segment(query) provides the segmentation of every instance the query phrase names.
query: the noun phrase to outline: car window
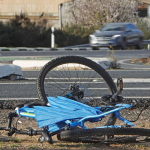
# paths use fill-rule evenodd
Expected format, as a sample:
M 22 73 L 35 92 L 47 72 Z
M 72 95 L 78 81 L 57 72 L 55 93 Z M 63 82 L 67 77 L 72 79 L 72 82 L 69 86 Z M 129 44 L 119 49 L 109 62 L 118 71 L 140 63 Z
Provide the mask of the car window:
M 124 25 L 118 25 L 120 24 L 116 25 L 114 25 L 110 24 L 112 25 L 108 24 L 110 25 L 106 25 L 99 30 L 104 31 L 124 31 Z
M 126 27 L 127 30 L 131 30 L 132 29 L 129 23 Z
M 126 27 L 127 30 L 131 30 L 136 29 L 138 28 L 136 26 L 132 24 L 128 24 Z
M 131 24 L 130 25 L 132 29 L 137 29 L 137 27 L 135 25 Z

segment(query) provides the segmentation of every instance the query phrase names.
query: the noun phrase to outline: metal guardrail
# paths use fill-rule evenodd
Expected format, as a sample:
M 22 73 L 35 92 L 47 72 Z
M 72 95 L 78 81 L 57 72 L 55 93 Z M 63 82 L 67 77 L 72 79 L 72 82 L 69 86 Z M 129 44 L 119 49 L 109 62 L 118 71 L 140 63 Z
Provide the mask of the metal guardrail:
M 65 49 L 70 48 L 85 47 L 91 47 L 90 44 L 83 44 L 82 45 L 78 45 L 65 47 L 63 48 L 67 48 Z M 145 45 L 150 44 L 150 40 L 143 40 L 143 44 Z
M 91 47 L 90 44 L 81 44 L 83 45 L 78 45 L 72 46 L 64 47 L 65 49 L 70 48 L 71 48 L 84 47 Z
M 80 50 L 80 47 L 84 47 L 82 48 L 87 47 L 91 47 L 90 44 L 85 44 L 81 45 L 78 45 L 65 47 L 64 46 L 65 50 L 73 48 L 79 48 Z M 143 40 L 143 45 L 148 45 L 148 50 L 150 50 L 150 40 Z
M 150 44 L 150 40 L 143 40 L 143 44 L 145 45 Z
M 83 44 L 82 45 L 78 45 L 65 47 L 63 48 L 67 49 L 72 48 L 85 47 L 91 47 L 90 44 Z M 145 45 L 150 44 L 150 40 L 143 40 L 143 44 Z

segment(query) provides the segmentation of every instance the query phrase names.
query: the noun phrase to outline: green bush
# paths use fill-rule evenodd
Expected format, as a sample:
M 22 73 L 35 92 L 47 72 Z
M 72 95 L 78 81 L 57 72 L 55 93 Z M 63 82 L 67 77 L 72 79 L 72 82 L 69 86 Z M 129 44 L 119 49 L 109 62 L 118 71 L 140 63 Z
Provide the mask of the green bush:
M 57 43 L 59 47 L 70 46 L 83 44 L 87 44 L 89 42 L 88 38 L 89 40 L 89 34 L 90 34 L 95 31 L 92 29 L 87 29 L 81 26 L 79 26 L 72 24 L 68 25 L 70 24 L 66 24 L 63 28 L 61 31 L 61 29 L 57 29 L 55 32 L 56 42 Z
M 150 26 L 148 20 L 147 22 L 145 17 L 145 21 L 143 18 L 138 18 L 137 21 L 137 25 L 140 30 L 142 30 L 142 31 L 144 35 L 144 39 L 146 40 L 150 39 Z
M 21 15 L 16 15 L 14 19 L 10 19 L 9 22 L 5 23 L 0 22 L 0 47 L 51 47 L 51 26 L 47 27 L 47 20 L 44 19 L 39 21 L 32 21 L 24 15 L 20 14 Z M 57 47 L 74 46 L 72 45 L 84 44 L 88 43 L 88 38 L 90 33 L 94 32 L 93 28 L 91 31 L 82 27 L 75 25 L 71 24 L 71 25 L 68 24 L 63 27 L 63 29 L 55 29 L 55 42 L 57 45 Z
M 51 47 L 51 26 L 48 26 L 47 22 L 48 22 L 45 18 L 41 19 L 41 18 L 37 21 L 31 21 L 29 18 L 22 14 L 18 15 L 16 15 L 14 19 L 10 19 L 7 23 L 0 22 L 0 47 Z M 89 35 L 93 33 L 96 29 L 100 29 L 102 27 L 94 26 L 93 26 L 89 28 L 85 28 L 84 26 L 80 26 L 73 24 L 67 24 L 61 29 L 55 29 L 55 44 L 59 47 L 63 47 L 76 45 L 85 44 L 89 43 Z M 144 39 L 150 39 L 150 27 L 146 21 L 139 19 L 136 20 L 136 21 L 139 28 L 143 31 L 144 35 Z

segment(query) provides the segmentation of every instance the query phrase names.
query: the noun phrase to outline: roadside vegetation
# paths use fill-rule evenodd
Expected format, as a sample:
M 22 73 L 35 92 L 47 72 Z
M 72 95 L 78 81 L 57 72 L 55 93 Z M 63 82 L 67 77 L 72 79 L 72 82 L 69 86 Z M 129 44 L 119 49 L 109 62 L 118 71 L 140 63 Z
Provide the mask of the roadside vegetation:
M 132 63 L 135 63 L 147 65 L 150 65 L 150 55 L 148 58 L 144 58 L 134 59 L 130 62 Z
M 40 18 L 40 19 L 36 21 L 32 21 L 26 16 L 22 14 L 18 15 L 16 15 L 14 19 L 10 19 L 7 23 L 0 22 L 0 47 L 51 47 L 51 26 L 53 25 L 49 25 L 47 20 L 43 18 Z M 90 34 L 90 30 L 88 30 L 81 26 L 78 26 L 74 24 L 67 24 L 62 28 L 64 29 L 55 29 L 55 43 L 56 43 L 55 47 L 61 47 L 73 45 L 80 44 L 88 43 L 88 35 Z
M 150 27 L 147 21 L 145 21 L 142 19 L 138 18 L 138 14 L 137 9 L 141 1 L 137 0 L 130 1 L 128 0 L 100 0 L 102 1 L 96 0 L 73 0 L 69 7 L 67 11 L 72 14 L 72 22 L 65 25 L 61 29 L 57 28 L 55 31 L 55 44 L 56 42 L 55 48 L 89 43 L 89 35 L 95 31 L 93 30 L 99 29 L 105 24 L 109 22 L 130 22 L 134 23 L 143 31 L 144 35 L 144 39 L 150 39 Z M 51 27 L 53 24 L 48 22 L 44 17 L 39 17 L 39 20 L 31 20 L 26 16 L 22 14 L 14 16 L 14 18 L 9 20 L 9 21 L 4 23 L 0 21 L 0 47 L 51 47 Z
M 111 61 L 110 64 L 110 68 L 111 70 L 116 69 L 120 69 L 121 68 L 121 64 L 117 62 L 116 56 L 115 55 L 115 51 L 113 50 L 109 51 L 107 51 L 107 55 L 108 59 L 112 60 Z

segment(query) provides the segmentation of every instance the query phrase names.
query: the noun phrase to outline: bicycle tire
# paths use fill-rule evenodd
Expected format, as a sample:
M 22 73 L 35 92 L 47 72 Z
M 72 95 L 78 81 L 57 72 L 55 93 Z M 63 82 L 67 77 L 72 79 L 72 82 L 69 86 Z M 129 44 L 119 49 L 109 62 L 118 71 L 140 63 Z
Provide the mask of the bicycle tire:
M 150 136 L 150 129 L 134 128 L 97 128 L 95 129 L 80 129 L 70 130 L 64 131 L 58 134 L 57 133 L 57 138 L 58 140 L 67 141 L 75 141 L 79 142 L 84 141 L 89 141 L 90 143 L 90 138 L 94 140 L 92 141 L 96 141 L 94 139 L 95 136 L 98 141 L 98 136 L 102 140 L 104 141 L 105 140 L 104 135 L 110 136 L 115 135 L 131 135 L 146 136 Z
M 114 94 L 117 90 L 115 85 L 111 77 L 110 76 L 100 65 L 93 61 L 89 59 L 83 57 L 77 56 L 62 56 L 64 57 L 59 57 L 49 62 L 45 65 L 41 69 L 37 79 L 37 88 L 39 99 L 43 101 L 48 102 L 47 97 L 48 95 L 56 97 L 57 96 L 64 96 L 59 93 L 65 93 L 63 89 L 64 87 L 60 89 L 62 81 L 65 82 L 62 84 L 70 85 L 69 83 L 75 82 L 77 83 L 79 82 L 83 84 L 79 85 L 81 86 L 91 94 L 88 95 L 92 96 L 90 98 L 96 100 L 94 101 L 98 100 L 97 104 L 99 101 L 98 97 L 97 99 L 95 98 L 96 96 L 95 95 L 99 96 L 97 91 L 97 94 L 91 87 L 91 90 L 86 89 L 90 84 L 94 84 L 94 82 L 96 86 L 101 86 L 100 84 L 96 83 L 97 80 L 101 80 L 104 82 L 102 86 L 106 86 L 107 85 L 106 89 L 109 89 L 106 94 Z M 116 120 L 114 114 L 113 115 L 112 113 L 110 122 L 107 122 L 107 125 L 114 124 Z M 73 64 L 73 69 L 68 67 L 59 69 L 57 68 L 63 65 L 65 65 L 70 66 L 68 65 Z M 84 71 L 85 72 L 80 72 L 81 64 L 87 67 Z M 75 65 L 79 65 L 80 68 L 76 69 Z M 67 79 L 61 79 L 64 75 Z M 56 86 L 57 84 L 55 83 L 60 82 L 58 86 Z M 85 70 L 88 68 L 90 70 Z M 86 81 L 82 83 L 82 81 Z M 90 81 L 91 82 L 86 82 L 88 81 Z M 50 87 L 49 85 L 51 82 Z M 86 85 L 84 84 L 89 83 Z

